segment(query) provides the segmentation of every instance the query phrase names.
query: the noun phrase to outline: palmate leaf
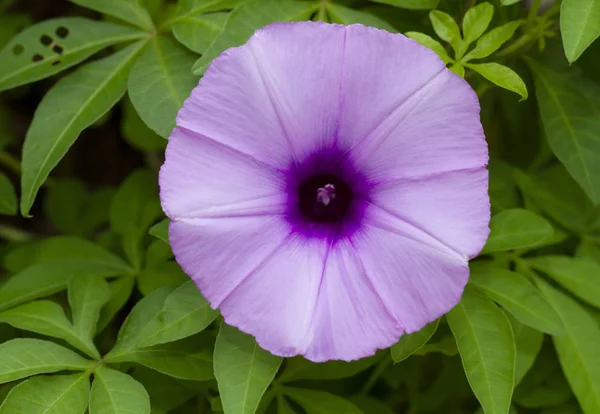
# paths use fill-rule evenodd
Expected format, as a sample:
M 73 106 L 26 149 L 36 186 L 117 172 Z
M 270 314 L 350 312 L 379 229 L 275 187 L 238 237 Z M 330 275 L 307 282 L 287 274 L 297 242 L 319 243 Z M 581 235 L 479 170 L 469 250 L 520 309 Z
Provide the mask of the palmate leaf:
M 561 5 L 560 22 L 560 26 L 565 54 L 570 63 L 576 61 L 587 48 L 600 34 L 600 0 L 563 0 Z
M 483 2 L 469 9 L 465 14 L 462 24 L 463 35 L 465 43 L 465 47 L 480 37 L 487 29 L 492 19 L 494 11 L 493 5 L 487 2 Z
M 212 43 L 217 35 L 222 31 L 229 16 L 229 12 L 204 13 L 204 11 L 201 11 L 196 14 L 184 16 L 172 25 L 173 34 L 177 40 L 191 50 L 202 55 Z
M 220 328 L 214 350 L 214 371 L 220 393 L 225 414 L 253 414 L 256 410 L 263 394 L 275 376 L 282 361 L 281 357 L 274 356 L 267 351 L 260 348 L 252 336 L 243 333 L 235 328 L 223 323 Z
M 39 105 L 27 134 L 23 148 L 23 163 L 21 210 L 23 215 L 28 216 L 37 192 L 51 171 L 62 158 L 81 132 L 104 114 L 124 95 L 126 88 L 126 77 L 135 58 L 146 42 L 140 41 L 104 59 L 90 63 L 79 70 L 61 79 L 48 93 Z M 62 108 L 58 112 L 55 108 Z
M 465 62 L 474 59 L 481 59 L 487 57 L 497 50 L 513 36 L 515 32 L 523 23 L 523 21 L 512 21 L 501 26 L 494 28 L 479 38 L 474 49 L 465 55 L 463 59 Z
M 178 111 L 194 86 L 198 83 L 198 78 L 191 73 L 191 68 L 198 57 L 170 38 L 158 36 L 151 40 L 142 54 L 133 67 L 129 76 L 128 85 L 129 96 L 140 117 L 151 129 L 164 138 L 168 138 L 175 125 L 175 119 Z
M 74 331 L 82 338 L 91 342 L 94 336 L 101 308 L 107 301 L 110 293 L 108 285 L 104 278 L 90 274 L 83 274 L 71 279 L 68 286 L 68 300 L 71 307 Z
M 490 235 L 481 253 L 483 254 L 510 250 L 514 250 L 532 247 L 541 244 L 552 236 L 553 232 L 552 226 L 543 218 L 528 210 L 522 209 L 508 209 L 500 212 L 492 217 L 490 224 Z
M 89 409 L 90 414 L 150 414 L 151 409 L 149 396 L 143 386 L 129 375 L 103 366 L 101 366 L 94 371 L 94 380 L 90 394 Z
M 13 38 L 3 49 L 0 53 L 0 91 L 35 81 L 62 71 L 82 61 L 98 51 L 111 45 L 132 41 L 145 37 L 145 33 L 123 26 L 76 17 L 63 18 L 47 20 L 29 27 Z
M 521 323 L 514 318 L 510 318 L 511 323 L 515 339 L 516 347 L 515 385 L 519 384 L 523 378 L 531 368 L 535 361 L 542 346 L 544 338 L 544 334 L 539 331 Z
M 232 11 L 223 29 L 203 55 L 193 66 L 193 74 L 202 75 L 211 61 L 228 48 L 241 45 L 246 42 L 257 29 L 274 22 L 281 21 L 296 21 L 306 19 L 319 8 L 319 3 L 287 0 L 251 0 Z
M 109 298 L 105 305 L 101 309 L 97 326 L 97 332 L 103 331 L 104 329 L 116 314 L 126 303 L 134 289 L 135 279 L 131 277 L 122 277 L 109 283 Z
M 528 61 L 533 71 L 542 122 L 550 146 L 553 152 L 596 205 L 600 202 L 600 140 L 597 131 L 600 126 L 600 87 L 593 82 L 570 74 L 559 74 L 532 61 Z
M 509 411 L 515 380 L 516 346 L 511 326 L 508 318 L 492 301 L 481 294 L 473 291 L 467 287 L 460 303 L 447 314 L 448 322 L 456 341 L 467 378 L 472 389 L 486 414 L 505 414 Z
M 140 6 L 138 1 L 108 0 L 99 1 L 95 0 L 68 0 L 81 6 L 106 14 L 121 20 L 132 24 L 148 31 L 152 30 L 154 26 L 151 18 L 147 10 Z
M 66 370 L 85 371 L 92 367 L 93 362 L 85 359 L 74 352 L 68 349 L 49 341 L 27 338 L 18 338 L 0 344 L 0 383 L 8 382 L 38 374 L 45 373 L 51 373 Z
M 81 374 L 44 376 L 38 376 L 27 380 L 14 387 L 8 395 L 0 408 L 0 414 L 14 414 L 18 413 L 37 414 L 84 414 L 87 408 L 90 388 L 89 373 L 79 373 Z
M 590 414 L 600 412 L 600 355 L 597 350 L 600 342 L 600 327 L 587 311 L 575 301 L 540 279 L 537 284 L 548 300 L 555 308 L 566 326 L 566 331 L 564 335 L 554 336 L 553 339 L 560 362 L 566 377 L 585 414 Z
M 406 32 L 405 35 L 415 40 L 423 46 L 427 47 L 435 52 L 445 64 L 452 62 L 452 60 L 443 46 L 439 42 L 428 35 L 418 32 Z
M 155 237 L 165 242 L 165 243 L 169 243 L 168 232 L 170 221 L 169 219 L 164 219 L 152 227 L 150 228 L 149 233 L 150 234 Z
M 136 367 L 131 374 L 133 378 L 142 384 L 148 393 L 151 401 L 152 412 L 163 414 L 172 412 L 172 410 L 180 406 L 185 402 L 198 394 L 199 390 L 203 388 L 199 383 L 190 383 L 176 379 L 145 367 Z
M 363 411 L 351 402 L 343 398 L 327 392 L 300 388 L 284 387 L 283 392 L 290 398 L 303 407 L 307 414 L 328 414 L 333 413 L 356 414 L 363 414 Z
M 517 73 L 508 67 L 494 62 L 489 63 L 482 63 L 478 64 L 470 63 L 464 63 L 465 67 L 472 69 L 491 82 L 498 86 L 516 93 L 520 95 L 522 100 L 526 100 L 528 97 L 528 92 L 525 83 Z

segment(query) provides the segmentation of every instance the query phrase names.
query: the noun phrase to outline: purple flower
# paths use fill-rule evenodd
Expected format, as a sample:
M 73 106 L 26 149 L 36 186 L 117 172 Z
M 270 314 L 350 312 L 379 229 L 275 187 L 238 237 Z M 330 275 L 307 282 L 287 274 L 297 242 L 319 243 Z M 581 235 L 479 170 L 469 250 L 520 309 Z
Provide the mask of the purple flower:
M 435 53 L 404 36 L 358 25 L 349 26 L 307 22 L 273 24 L 258 31 L 245 45 L 228 50 L 216 58 L 179 113 L 176 127 L 170 138 L 160 176 L 162 206 L 172 221 L 169 234 L 175 258 L 214 308 L 218 307 L 227 323 L 255 336 L 261 346 L 279 356 L 303 355 L 313 361 L 358 359 L 395 343 L 403 333 L 413 333 L 450 310 L 459 300 L 469 276 L 468 260 L 478 253 L 487 239 L 490 210 L 488 195 L 487 148 L 480 120 L 478 98 L 466 81 L 449 71 Z

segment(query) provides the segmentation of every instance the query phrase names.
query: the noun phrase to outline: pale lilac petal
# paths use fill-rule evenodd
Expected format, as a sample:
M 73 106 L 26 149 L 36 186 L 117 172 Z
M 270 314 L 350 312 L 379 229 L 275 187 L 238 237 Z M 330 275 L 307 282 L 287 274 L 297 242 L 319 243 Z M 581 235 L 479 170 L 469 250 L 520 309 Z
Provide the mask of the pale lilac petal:
M 369 208 L 364 229 L 353 237 L 352 242 L 362 261 L 366 273 L 386 306 L 398 320 L 408 334 L 414 332 L 446 313 L 458 303 L 469 276 L 468 260 L 464 256 L 413 226 L 377 208 Z
M 343 26 L 305 22 L 293 24 L 275 24 L 260 30 L 243 46 L 226 51 L 212 63 L 200 83 L 185 103 L 177 118 L 177 125 L 196 132 L 272 165 L 286 167 L 292 157 L 316 150 L 319 142 L 331 140 L 334 134 L 337 118 L 341 62 L 345 30 Z
M 371 202 L 403 221 L 436 238 L 446 245 L 470 258 L 476 256 L 483 247 L 489 233 L 490 205 L 487 193 L 488 183 L 488 171 L 484 168 L 474 170 L 458 171 L 416 180 L 393 180 L 375 187 L 371 193 Z
M 358 255 L 347 240 L 332 246 L 327 258 L 327 262 L 320 288 L 313 319 L 309 345 L 305 351 L 305 357 L 313 361 L 320 362 L 332 359 L 352 360 L 373 355 L 377 349 L 386 348 L 397 342 L 404 331 L 397 320 L 386 307 L 363 269 Z
M 342 148 L 351 148 L 350 154 L 358 169 L 373 180 L 404 177 L 415 177 L 459 169 L 474 168 L 485 165 L 487 161 L 487 148 L 479 118 L 479 104 L 476 95 L 468 83 L 448 70 L 434 52 L 399 34 L 394 35 L 357 25 L 347 27 L 347 42 L 342 84 L 343 95 L 341 113 L 339 138 Z
M 173 219 L 197 217 L 211 217 L 245 215 L 283 214 L 287 200 L 284 189 L 284 174 L 260 163 L 250 157 L 189 131 L 177 128 L 172 133 L 166 153 L 166 160 L 161 169 L 160 178 L 160 192 L 163 208 L 168 216 Z

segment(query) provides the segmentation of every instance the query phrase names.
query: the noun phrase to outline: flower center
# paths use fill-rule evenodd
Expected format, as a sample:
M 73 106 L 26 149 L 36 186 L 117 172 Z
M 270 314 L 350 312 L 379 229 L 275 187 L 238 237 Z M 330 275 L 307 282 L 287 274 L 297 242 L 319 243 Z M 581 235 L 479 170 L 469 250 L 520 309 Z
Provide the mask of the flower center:
M 352 202 L 353 196 L 352 190 L 346 182 L 330 174 L 320 174 L 310 177 L 299 185 L 299 197 L 300 209 L 303 215 L 308 218 L 317 222 L 333 222 L 342 219 L 346 214 Z

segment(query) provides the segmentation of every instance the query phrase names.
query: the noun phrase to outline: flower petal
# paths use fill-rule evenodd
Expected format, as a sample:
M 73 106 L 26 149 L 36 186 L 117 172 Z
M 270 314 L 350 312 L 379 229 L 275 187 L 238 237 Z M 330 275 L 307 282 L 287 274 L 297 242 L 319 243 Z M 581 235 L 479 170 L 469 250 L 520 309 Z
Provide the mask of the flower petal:
M 167 216 L 173 219 L 199 217 L 213 217 L 247 215 L 283 214 L 287 200 L 284 189 L 285 183 L 284 174 L 258 162 L 252 158 L 204 137 L 177 127 L 171 135 L 166 153 L 166 160 L 161 169 L 159 178 L 161 202 Z
M 415 180 L 397 180 L 376 186 L 371 193 L 371 202 L 396 217 L 431 235 L 453 249 L 470 258 L 475 257 L 483 247 L 489 234 L 490 206 L 488 194 L 488 172 L 484 167 L 474 170 L 458 171 Z
M 469 277 L 468 259 L 411 225 L 377 208 L 368 209 L 364 231 L 355 235 L 352 242 L 363 263 L 365 271 L 386 306 L 398 320 L 408 334 L 416 331 L 446 313 L 458 303 Z
M 336 126 L 342 53 L 344 49 L 344 26 L 310 22 L 297 23 L 281 23 L 270 25 L 256 32 L 246 45 L 230 49 L 215 59 L 179 114 L 177 124 L 272 165 L 283 167 L 290 163 L 290 156 L 314 151 L 320 141 L 331 140 Z
M 339 138 L 342 148 L 352 148 L 351 154 L 359 170 L 374 180 L 386 178 L 415 177 L 459 169 L 479 167 L 487 163 L 487 148 L 479 118 L 479 104 L 476 95 L 467 82 L 447 70 L 435 53 L 400 34 L 391 34 L 357 25 L 347 27 L 347 44 L 344 62 L 342 85 L 343 94 Z
M 340 241 L 332 247 L 329 253 L 314 313 L 309 344 L 305 352 L 305 357 L 311 361 L 320 362 L 332 359 L 353 360 L 373 355 L 377 349 L 387 348 L 397 342 L 403 331 L 397 320 L 387 309 L 362 268 L 361 262 L 348 241 Z

